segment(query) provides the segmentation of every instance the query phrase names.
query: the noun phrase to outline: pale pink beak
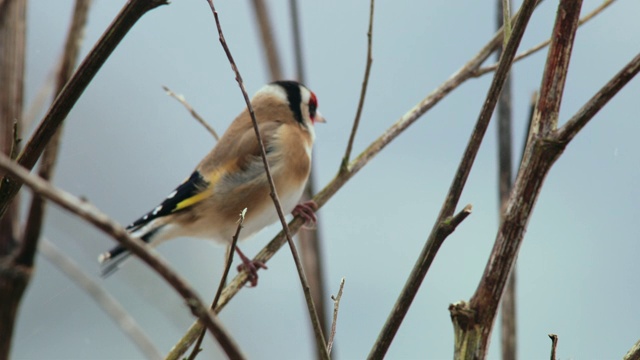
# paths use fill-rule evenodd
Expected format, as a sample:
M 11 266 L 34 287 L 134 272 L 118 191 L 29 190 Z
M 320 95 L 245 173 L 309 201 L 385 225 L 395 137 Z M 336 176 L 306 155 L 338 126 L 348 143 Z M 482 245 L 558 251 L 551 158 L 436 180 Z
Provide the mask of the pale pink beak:
M 326 123 L 326 120 L 319 111 L 316 111 L 315 117 L 313 119 L 314 123 Z

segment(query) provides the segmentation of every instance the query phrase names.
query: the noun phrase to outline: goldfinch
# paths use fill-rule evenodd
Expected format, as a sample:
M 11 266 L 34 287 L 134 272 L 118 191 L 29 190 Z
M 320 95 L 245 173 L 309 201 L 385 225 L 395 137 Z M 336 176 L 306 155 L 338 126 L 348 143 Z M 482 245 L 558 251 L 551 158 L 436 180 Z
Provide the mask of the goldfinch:
M 162 203 L 127 227 L 131 235 L 153 245 L 180 236 L 206 238 L 229 244 L 236 230 L 239 214 L 246 208 L 246 217 L 238 240 L 246 239 L 278 219 L 275 208 L 270 196 L 270 189 L 260 153 L 260 149 L 249 113 L 246 108 L 235 119 L 213 149 L 199 164 L 191 175 L 171 193 Z M 309 221 L 315 221 L 315 204 L 309 202 L 295 206 L 301 197 L 310 172 L 312 147 L 315 138 L 314 123 L 326 121 L 317 109 L 318 103 L 315 94 L 303 85 L 294 81 L 276 81 L 265 86 L 257 92 L 251 100 L 265 148 L 271 172 L 284 213 L 294 212 Z M 99 256 L 103 277 L 118 269 L 119 265 L 129 254 L 123 246 L 117 246 Z M 240 256 L 249 272 L 251 285 L 257 284 L 257 267 L 264 267 L 264 264 L 253 264 L 238 250 Z

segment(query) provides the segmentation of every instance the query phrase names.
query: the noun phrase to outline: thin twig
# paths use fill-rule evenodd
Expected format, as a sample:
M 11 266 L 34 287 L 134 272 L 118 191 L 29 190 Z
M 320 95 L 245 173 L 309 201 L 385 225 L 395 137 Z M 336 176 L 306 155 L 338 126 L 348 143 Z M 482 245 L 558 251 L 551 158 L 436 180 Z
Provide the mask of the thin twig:
M 329 326 L 326 314 L 327 300 L 325 285 L 324 265 L 321 234 L 319 224 L 322 224 L 319 216 L 316 226 L 308 228 L 303 228 L 298 234 L 299 254 L 302 261 L 303 269 L 309 284 L 309 288 L 317 312 L 321 327 L 324 332 L 328 334 Z M 306 84 L 306 78 L 303 53 L 302 38 L 302 32 L 297 0 L 289 0 L 290 23 L 291 27 L 293 53 L 295 68 L 295 77 L 297 81 Z M 302 195 L 301 201 L 306 201 L 311 199 L 316 192 L 315 179 L 315 160 L 312 159 L 311 165 L 311 169 L 306 186 Z M 326 350 L 322 348 L 317 348 L 318 355 Z M 314 152 L 313 157 L 318 156 Z M 310 330 L 314 331 L 312 323 L 312 329 Z
M 556 360 L 556 352 L 558 340 L 558 336 L 555 334 L 550 334 L 548 335 L 552 342 L 551 352 L 550 359 L 552 360 Z
M 564 142 L 570 142 L 577 134 L 606 104 L 610 100 L 640 71 L 640 52 L 624 67 L 604 86 L 573 116 L 565 124 L 558 132 L 558 140 Z
M 348 142 L 344 157 L 343 158 L 340 169 L 342 171 L 346 171 L 351 155 L 353 145 L 358 128 L 365 100 L 371 68 L 373 60 L 372 55 L 372 40 L 373 30 L 374 8 L 375 0 L 370 0 L 369 25 L 367 35 L 367 56 L 364 77 L 361 89 L 361 92 L 353 125 L 351 133 Z
M 519 61 L 533 54 L 546 47 L 551 43 L 551 38 L 544 41 L 519 54 L 515 56 L 514 62 Z M 603 3 L 591 12 L 579 20 L 579 26 L 580 26 L 587 22 L 600 13 L 604 10 L 616 0 L 605 0 Z M 497 67 L 497 63 L 480 68 L 475 72 L 474 76 L 478 77 L 483 75 L 489 72 L 495 71 Z
M 30 188 L 40 196 L 48 199 L 93 225 L 114 239 L 145 262 L 170 284 L 183 298 L 193 314 L 202 321 L 218 342 L 229 357 L 234 358 L 244 358 L 235 342 L 228 334 L 214 313 L 210 312 L 200 299 L 195 291 L 180 276 L 170 269 L 167 263 L 139 239 L 131 237 L 127 231 L 91 204 L 55 187 L 48 182 L 31 173 L 11 160 L 5 155 L 0 153 L 0 168 Z
M 167 0 L 132 0 L 127 2 L 121 11 L 103 34 L 98 42 L 83 61 L 62 91 L 56 98 L 43 119 L 27 143 L 24 149 L 18 158 L 18 163 L 26 169 L 31 170 L 39 158 L 51 138 L 67 116 L 83 92 L 114 49 L 138 20 L 148 11 L 162 5 L 167 4 Z M 0 186 L 0 218 L 3 217 L 10 204 L 22 185 L 16 179 L 6 178 Z
M 204 120 L 186 100 L 186 98 L 182 95 L 174 92 L 166 86 L 163 85 L 162 88 L 167 94 L 175 99 L 179 102 L 189 111 L 193 118 L 199 122 L 214 138 L 217 142 L 220 139 L 216 131 Z
M 232 239 L 232 241 L 228 249 L 227 257 L 225 263 L 225 268 L 211 306 L 212 310 L 216 308 L 223 289 L 227 282 L 227 278 L 230 270 L 239 236 L 244 222 L 247 211 L 247 207 L 240 213 L 236 231 Z M 200 335 L 188 359 L 190 360 L 194 360 L 199 352 L 201 351 L 201 346 L 206 330 L 204 326 Z
M 38 251 L 71 280 L 76 285 L 87 293 L 109 316 L 118 326 L 123 333 L 136 345 L 147 358 L 152 359 L 162 359 L 162 355 L 142 329 L 126 311 L 122 305 L 106 290 L 83 272 L 83 271 L 75 262 L 56 247 L 52 242 L 43 237 L 39 245 Z
M 316 345 L 318 349 L 326 349 L 326 344 L 320 323 L 304 272 L 298 255 L 280 203 L 267 159 L 264 143 L 260 133 L 256 117 L 248 95 L 244 86 L 242 78 L 224 37 L 218 15 L 212 0 L 207 0 L 213 13 L 219 36 L 219 40 L 227 56 L 245 101 L 253 123 L 254 128 L 259 145 L 266 175 L 269 183 L 271 196 L 291 250 L 301 283 L 315 335 Z M 320 353 L 323 359 L 330 359 L 326 351 Z
M 331 354 L 336 332 L 338 312 L 339 312 L 339 307 L 342 295 L 345 282 L 345 278 L 343 277 L 340 283 L 339 290 L 336 296 L 330 296 L 334 303 L 333 317 L 330 336 L 327 346 L 327 353 Z

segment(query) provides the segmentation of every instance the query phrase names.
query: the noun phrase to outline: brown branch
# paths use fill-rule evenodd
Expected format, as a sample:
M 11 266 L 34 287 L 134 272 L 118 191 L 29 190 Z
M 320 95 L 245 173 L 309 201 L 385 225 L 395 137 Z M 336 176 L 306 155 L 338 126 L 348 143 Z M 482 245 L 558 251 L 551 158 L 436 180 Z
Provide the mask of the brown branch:
M 1 3 L 0 10 L 0 153 L 13 157 L 20 147 L 18 143 L 23 111 L 24 79 L 26 31 L 26 12 L 27 4 L 26 0 L 14 0 Z M 18 240 L 19 201 L 15 201 L 10 207 L 5 216 L 0 219 L 0 335 L 0 359 L 8 359 L 10 352 L 15 323 L 22 297 L 31 277 L 32 268 L 15 264 L 13 256 L 15 248 L 19 245 Z
M 556 352 L 558 340 L 558 336 L 555 334 L 550 334 L 548 335 L 552 342 L 551 352 L 550 359 L 552 360 L 556 360 Z
M 0 152 L 11 155 L 18 151 L 18 145 L 15 140 L 18 136 L 14 135 L 16 129 L 21 131 L 22 125 L 24 94 L 24 79 L 26 32 L 26 0 L 14 0 L 2 4 L 0 15 L 0 82 L 2 89 L 0 93 Z M 19 205 L 17 200 L 11 207 L 10 213 L 5 217 L 0 219 L 0 256 L 9 255 L 18 244 L 17 240 Z
M 55 94 L 59 94 L 69 79 L 76 65 L 89 12 L 91 0 L 76 0 L 70 28 L 68 32 L 57 76 Z M 17 262 L 26 266 L 32 266 L 37 249 L 45 214 L 45 200 L 38 196 L 33 196 L 24 229 L 20 250 L 16 258 Z M 62 131 L 62 124 L 51 138 L 43 153 L 39 168 L 38 175 L 46 181 L 53 177 Z
M 586 103 L 558 132 L 558 140 L 564 142 L 570 142 L 577 134 L 595 115 L 602 108 L 640 71 L 640 52 Z
M 502 30 L 500 30 L 480 49 L 478 53 L 465 64 L 448 79 L 403 115 L 389 128 L 373 142 L 349 164 L 348 171 L 338 173 L 313 199 L 320 208 L 330 199 L 373 158 L 405 130 L 441 100 L 467 80 L 473 77 L 473 73 L 488 57 L 497 48 L 502 37 Z M 203 326 L 196 321 L 169 352 L 166 358 L 168 360 L 177 360 L 186 352 L 196 339 Z M 220 312 L 224 307 L 244 286 L 247 280 L 246 272 L 240 272 L 223 291 L 216 313 Z M 284 233 L 280 232 L 256 255 L 255 260 L 265 263 L 283 246 L 286 241 Z M 300 228 L 303 223 L 302 219 L 296 217 L 288 225 L 291 232 L 295 234 Z
M 537 52 L 546 47 L 551 43 L 551 39 L 548 39 L 519 54 L 515 56 L 514 62 L 519 61 Z M 603 3 L 591 12 L 579 20 L 579 27 L 589 21 L 604 10 L 616 0 L 605 0 Z M 483 75 L 489 72 L 495 71 L 498 65 L 497 63 L 479 68 L 474 74 L 474 76 L 478 77 Z
M 186 108 L 195 120 L 199 122 L 214 138 L 217 142 L 220 139 L 216 131 L 204 120 L 186 100 L 184 96 L 180 94 L 174 92 L 166 86 L 163 85 L 162 88 L 169 96 L 174 98 Z
M 129 315 L 124 308 L 110 293 L 84 273 L 82 269 L 72 260 L 55 246 L 52 242 L 45 238 L 43 238 L 39 245 L 39 252 L 65 275 L 76 285 L 83 290 L 104 310 L 120 329 L 139 349 L 148 359 L 162 359 L 162 356 L 150 339 L 136 322 L 134 318 Z
M 228 274 L 229 274 L 239 236 L 245 219 L 247 208 L 246 208 L 239 214 L 239 218 L 236 232 L 232 238 L 231 244 L 228 248 L 228 251 L 222 276 L 211 306 L 210 307 L 213 311 L 216 307 L 220 298 L 222 291 L 227 282 Z M 206 328 L 203 327 L 199 337 L 188 359 L 190 360 L 194 360 L 199 352 L 201 351 L 201 345 L 204 338 Z
M 318 349 L 326 349 L 326 344 L 320 323 L 304 272 L 298 255 L 279 200 L 266 155 L 266 151 L 263 140 L 260 133 L 256 117 L 248 95 L 244 86 L 242 78 L 224 37 L 218 15 L 214 5 L 213 0 L 207 0 L 213 13 L 217 29 L 219 36 L 219 40 L 229 61 L 245 101 L 247 108 L 252 120 L 253 125 L 259 145 L 266 176 L 268 180 L 270 188 L 270 194 L 290 247 L 295 264 L 299 275 L 308 309 L 315 335 L 316 345 Z M 322 359 L 329 359 L 329 355 L 325 351 L 320 353 Z
M 400 295 L 397 300 L 368 356 L 368 359 L 383 359 L 393 340 L 418 290 L 440 247 L 444 241 L 467 216 L 471 214 L 472 208 L 470 204 L 453 217 L 448 217 L 437 223 L 432 230 L 409 276 Z
M 269 15 L 268 8 L 263 0 L 252 0 L 253 8 L 256 21 L 259 27 L 262 40 L 261 42 L 266 61 L 269 68 L 269 73 L 271 76 L 271 81 L 280 80 L 283 76 L 282 67 L 278 50 L 277 40 L 273 34 L 273 28 L 270 16 Z
M 524 33 L 526 27 L 536 5 L 537 0 L 526 0 L 519 11 L 514 24 L 511 35 L 500 58 L 499 65 L 491 85 L 472 134 L 470 138 L 438 217 L 421 253 L 379 336 L 369 354 L 369 359 L 376 359 L 384 357 L 424 279 L 433 260 L 439 248 L 450 232 L 444 227 L 454 212 L 489 123 L 500 93 L 512 63 L 515 53 Z
M 92 79 L 118 44 L 138 20 L 148 11 L 156 7 L 167 3 L 167 0 L 130 0 L 122 9 L 94 47 L 89 53 L 62 91 L 53 103 L 18 158 L 19 164 L 29 170 L 33 168 L 49 141 L 57 130 Z M 0 187 L 0 217 L 3 217 L 13 199 L 18 192 L 22 184 L 15 179 L 6 177 Z
M 30 173 L 24 168 L 12 161 L 5 154 L 0 154 L 0 168 L 26 185 L 39 195 L 52 201 L 61 207 L 90 223 L 111 237 L 145 262 L 172 286 L 183 298 L 193 314 L 202 321 L 218 342 L 229 357 L 234 358 L 243 358 L 235 342 L 227 333 L 215 315 L 209 311 L 199 298 L 197 294 L 181 277 L 171 270 L 165 261 L 157 255 L 139 239 L 131 237 L 127 231 L 91 204 L 53 186 L 48 182 Z
M 347 145 L 346 151 L 341 164 L 340 171 L 346 171 L 351 155 L 353 145 L 360 120 L 366 95 L 371 68 L 373 60 L 372 55 L 372 44 L 373 28 L 374 10 L 375 0 L 370 0 L 370 4 L 369 23 L 367 35 L 367 56 L 364 77 L 361 89 L 361 92 L 353 125 Z
M 543 77 L 540 96 L 533 119 L 526 152 L 499 229 L 491 255 L 477 289 L 468 304 L 462 302 L 451 313 L 454 326 L 456 353 L 465 358 L 485 358 L 488 349 L 488 345 L 497 308 L 509 274 L 515 262 L 526 226 L 546 175 L 565 147 L 567 143 L 560 143 L 552 137 L 557 121 L 557 116 L 561 101 L 567 69 L 581 5 L 581 1 L 561 0 L 553 33 L 554 40 L 551 45 L 548 60 Z
M 327 351 L 330 355 L 332 349 L 335 338 L 337 324 L 337 320 L 341 298 L 342 297 L 345 280 L 346 279 L 342 278 L 340 284 L 338 294 L 334 297 L 332 294 L 331 299 L 333 300 L 334 304 L 333 317 L 330 335 L 329 340 L 327 346 Z

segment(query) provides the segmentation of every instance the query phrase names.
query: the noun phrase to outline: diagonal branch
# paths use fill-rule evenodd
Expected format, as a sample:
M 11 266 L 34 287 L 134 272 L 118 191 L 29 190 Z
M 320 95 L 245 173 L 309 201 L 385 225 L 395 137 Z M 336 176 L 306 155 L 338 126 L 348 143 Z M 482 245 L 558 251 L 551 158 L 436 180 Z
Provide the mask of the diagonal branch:
M 118 326 L 137 347 L 150 359 L 162 359 L 161 355 L 149 338 L 135 321 L 126 311 L 120 303 L 107 291 L 88 276 L 83 271 L 78 265 L 61 251 L 50 241 L 45 238 L 43 238 L 39 246 L 39 252 L 68 277 L 75 284 L 83 290 L 94 299 L 97 304 L 111 317 Z
M 244 358 L 234 341 L 229 335 L 217 318 L 202 302 L 195 291 L 178 275 L 170 269 L 166 262 L 158 256 L 139 239 L 131 237 L 126 230 L 112 220 L 105 214 L 89 203 L 79 199 L 68 193 L 56 188 L 46 181 L 30 173 L 24 168 L 12 161 L 5 154 L 0 154 L 0 168 L 26 185 L 39 195 L 52 201 L 68 211 L 77 215 L 113 238 L 145 262 L 170 284 L 184 299 L 191 312 L 204 323 L 207 329 L 211 332 L 230 358 Z
M 217 142 L 220 139 L 217 133 L 198 113 L 186 100 L 184 96 L 176 93 L 166 86 L 162 86 L 163 89 L 169 96 L 174 98 L 186 108 L 195 120 L 199 122 L 214 138 Z
M 640 71 L 640 52 L 581 108 L 558 132 L 558 140 L 564 142 L 570 142 L 577 134 L 595 115 L 603 107 Z
M 605 0 L 602 4 L 586 15 L 580 19 L 579 26 L 584 24 L 599 14 L 612 4 L 616 0 Z M 514 62 L 517 62 L 537 52 L 546 47 L 550 44 L 552 39 L 548 39 L 519 54 L 514 58 Z M 474 74 L 474 76 L 478 77 L 483 75 L 489 72 L 495 71 L 498 65 L 497 63 L 490 65 L 479 68 Z

